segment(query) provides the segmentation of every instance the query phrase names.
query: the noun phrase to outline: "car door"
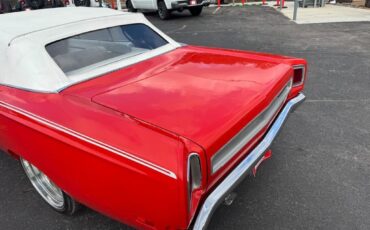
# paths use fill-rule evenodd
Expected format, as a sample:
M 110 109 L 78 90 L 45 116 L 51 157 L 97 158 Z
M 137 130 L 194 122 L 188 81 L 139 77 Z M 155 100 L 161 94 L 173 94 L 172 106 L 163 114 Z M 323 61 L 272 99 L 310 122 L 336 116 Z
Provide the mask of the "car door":
M 134 8 L 139 9 L 156 10 L 156 8 L 154 8 L 154 0 L 131 0 L 132 4 L 133 4 Z

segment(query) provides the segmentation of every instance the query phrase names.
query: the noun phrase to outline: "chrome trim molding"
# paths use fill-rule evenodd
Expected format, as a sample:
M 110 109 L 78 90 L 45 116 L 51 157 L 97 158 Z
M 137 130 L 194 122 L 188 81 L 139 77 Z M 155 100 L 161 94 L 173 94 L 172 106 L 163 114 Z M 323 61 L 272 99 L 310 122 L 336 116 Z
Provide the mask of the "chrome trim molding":
M 81 140 L 98 147 L 137 163 L 154 170 L 165 175 L 174 179 L 178 179 L 177 178 L 176 174 L 171 171 L 143 159 L 139 158 L 132 154 L 124 151 L 115 147 L 109 145 L 102 142 L 80 133 L 48 120 L 29 112 L 22 109 L 14 106 L 0 100 L 0 106 L 29 118 L 43 125 L 45 125 L 56 130 L 67 134 Z
M 273 100 L 258 116 L 250 122 L 237 134 L 212 156 L 211 161 L 212 173 L 216 172 L 221 168 L 233 157 L 254 137 L 259 132 L 272 120 L 285 101 L 291 89 L 292 85 L 292 79 L 290 79 Z
M 245 177 L 249 172 L 252 167 L 258 162 L 271 145 L 273 141 L 276 137 L 281 129 L 289 114 L 298 104 L 302 103 L 305 99 L 305 95 L 301 93 L 293 99 L 289 100 L 278 116 L 265 136 L 262 140 L 249 154 L 240 164 L 236 166 L 233 170 L 208 196 L 201 207 L 194 223 L 193 230 L 202 230 L 206 229 L 209 222 L 213 213 L 219 204 L 223 201 L 224 197 L 234 189 Z

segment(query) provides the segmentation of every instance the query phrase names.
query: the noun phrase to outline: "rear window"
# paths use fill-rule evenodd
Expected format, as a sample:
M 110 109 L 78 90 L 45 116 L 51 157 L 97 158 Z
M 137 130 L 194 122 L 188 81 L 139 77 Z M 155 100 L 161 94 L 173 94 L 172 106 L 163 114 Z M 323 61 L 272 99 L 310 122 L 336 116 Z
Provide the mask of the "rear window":
M 168 42 L 149 27 L 143 24 L 132 24 L 130 25 L 126 25 L 107 28 L 91 32 L 85 33 L 58 41 L 47 45 L 46 49 L 49 54 L 67 76 L 89 71 L 89 70 L 131 57 L 141 54 L 160 47 L 166 45 Z

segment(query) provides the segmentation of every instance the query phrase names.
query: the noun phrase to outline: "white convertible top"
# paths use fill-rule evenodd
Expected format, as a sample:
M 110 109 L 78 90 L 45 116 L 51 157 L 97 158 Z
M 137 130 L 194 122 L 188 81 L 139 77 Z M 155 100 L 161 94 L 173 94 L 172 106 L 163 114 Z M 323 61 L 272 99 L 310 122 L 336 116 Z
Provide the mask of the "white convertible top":
M 80 21 L 119 15 L 129 14 L 105 8 L 70 7 L 62 7 L 60 8 L 53 8 L 41 10 L 19 12 L 8 14 L 1 15 L 0 26 L 1 30 L 0 33 L 4 33 L 12 38 L 30 33 L 37 31 L 42 30 Z
M 105 73 L 127 66 L 177 48 L 180 45 L 174 41 L 156 28 L 141 14 L 124 13 L 114 10 L 103 8 L 69 7 L 57 8 L 13 13 L 0 15 L 0 84 L 33 91 L 44 92 L 57 92 L 71 85 L 84 80 L 99 76 Z M 101 67 L 80 75 L 67 77 L 46 51 L 45 46 L 53 42 L 79 34 L 100 29 L 134 23 L 140 23 L 145 24 L 150 27 L 170 43 L 167 45 L 147 52 L 143 55 L 139 55 Z

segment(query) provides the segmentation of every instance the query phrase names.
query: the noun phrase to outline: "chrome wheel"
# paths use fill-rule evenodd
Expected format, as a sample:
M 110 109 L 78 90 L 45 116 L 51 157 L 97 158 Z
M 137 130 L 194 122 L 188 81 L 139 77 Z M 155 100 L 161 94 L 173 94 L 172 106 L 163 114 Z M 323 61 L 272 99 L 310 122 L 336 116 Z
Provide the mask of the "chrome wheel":
M 51 206 L 55 209 L 59 211 L 64 211 L 65 209 L 65 201 L 63 191 L 52 181 L 42 172 L 36 167 L 23 158 L 20 159 L 20 160 L 26 174 L 30 180 L 33 186 L 45 201 Z

